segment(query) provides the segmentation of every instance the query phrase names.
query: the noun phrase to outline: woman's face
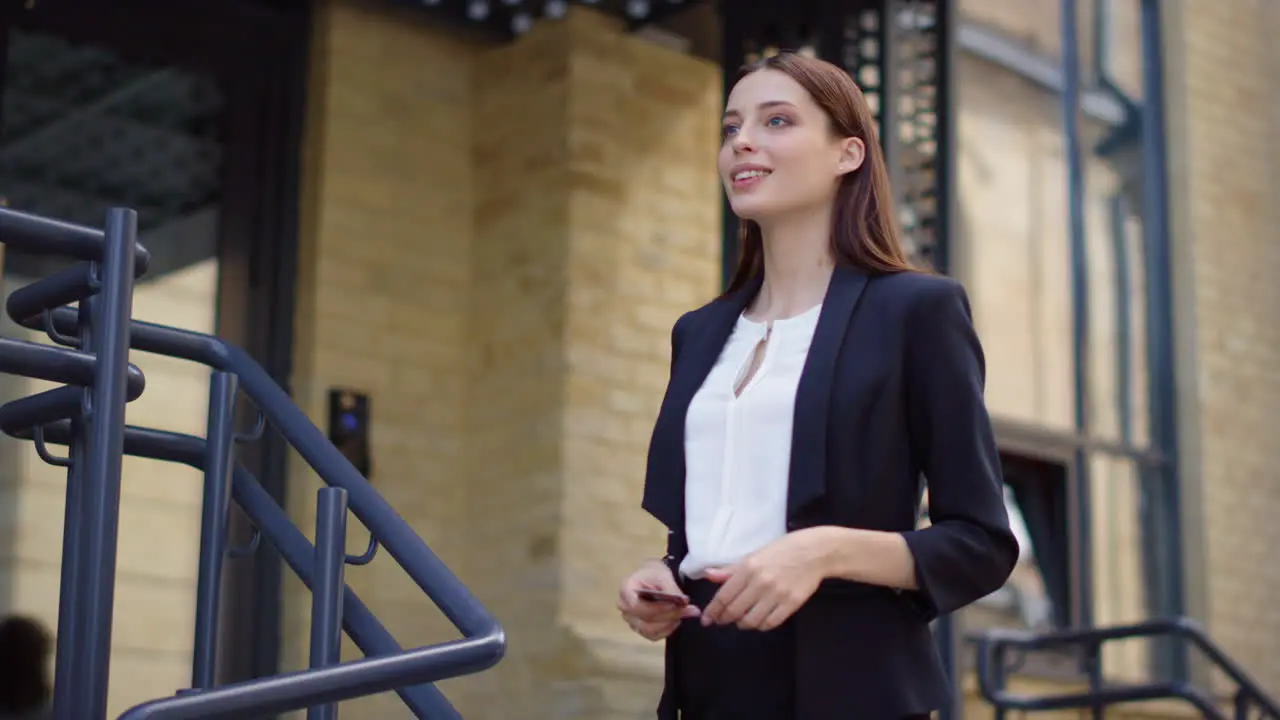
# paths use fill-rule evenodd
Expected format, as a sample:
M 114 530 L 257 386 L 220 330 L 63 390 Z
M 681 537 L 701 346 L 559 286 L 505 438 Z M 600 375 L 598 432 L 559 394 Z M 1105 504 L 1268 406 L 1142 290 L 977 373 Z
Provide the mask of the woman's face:
M 832 204 L 841 176 L 857 168 L 862 162 L 864 146 L 858 138 L 837 138 L 831 132 L 829 119 L 803 87 L 784 73 L 773 69 L 765 69 L 747 75 L 734 86 L 728 98 L 722 126 L 723 143 L 718 156 L 718 169 L 733 211 L 741 218 L 759 222 L 798 212 L 827 210 Z

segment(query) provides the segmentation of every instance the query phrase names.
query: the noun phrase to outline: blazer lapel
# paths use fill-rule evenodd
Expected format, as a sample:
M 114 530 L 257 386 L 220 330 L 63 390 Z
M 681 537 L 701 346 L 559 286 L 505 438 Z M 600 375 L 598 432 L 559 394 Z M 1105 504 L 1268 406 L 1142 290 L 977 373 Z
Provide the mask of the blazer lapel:
M 673 367 L 667 394 L 657 420 L 650 450 L 650 462 L 642 506 L 669 528 L 683 530 L 684 488 L 686 471 L 684 436 L 686 417 L 689 405 L 718 359 L 741 313 L 759 290 L 763 278 L 757 278 L 732 294 L 710 304 L 703 313 L 693 316 L 682 342 L 680 357 Z
M 837 361 L 853 313 L 867 283 L 867 275 L 856 269 L 837 266 L 832 276 L 797 390 L 793 428 L 788 501 L 788 518 L 793 518 L 801 510 L 825 494 L 825 473 L 828 430 L 827 420 Z
M 670 529 L 683 529 L 685 471 L 684 427 L 689 404 L 716 362 L 740 314 L 760 289 L 761 277 L 732 294 L 708 306 L 704 315 L 689 325 L 679 360 L 673 367 L 668 392 L 656 424 L 650 450 L 650 461 L 642 506 Z M 798 386 L 794 414 L 788 501 L 788 518 L 825 495 L 825 477 L 828 413 L 837 360 L 853 313 L 867 283 L 867 276 L 857 269 L 838 267 L 833 273 Z

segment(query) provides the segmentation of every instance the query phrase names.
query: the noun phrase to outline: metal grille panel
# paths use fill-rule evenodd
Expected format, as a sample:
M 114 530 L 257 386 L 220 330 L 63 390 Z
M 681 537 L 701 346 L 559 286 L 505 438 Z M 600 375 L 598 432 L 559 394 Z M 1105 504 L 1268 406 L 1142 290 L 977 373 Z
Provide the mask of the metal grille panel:
M 837 59 L 861 86 L 881 124 L 881 139 L 888 158 L 904 245 L 912 259 L 922 266 L 946 270 L 947 217 L 950 187 L 947 177 L 950 143 L 946 142 L 946 123 L 949 119 L 944 111 L 947 57 L 945 0 L 889 0 L 853 10 L 841 19 L 842 43 Z
M 861 87 L 880 122 L 880 137 L 891 174 L 903 240 L 910 257 L 921 266 L 946 271 L 952 185 L 950 178 L 951 157 L 948 68 L 950 8 L 948 0 L 865 0 L 859 3 L 780 4 L 776 7 L 721 9 L 724 26 L 724 65 L 728 82 L 738 66 L 757 57 L 780 50 L 806 51 L 845 68 Z M 726 213 L 725 260 L 732 263 L 736 245 L 736 221 Z
M 11 35 L 3 103 L 3 131 L 0 135 L 0 192 L 11 207 L 91 226 L 100 225 L 110 205 L 138 208 L 141 231 L 160 226 L 216 201 L 220 191 L 221 129 L 219 122 L 223 101 L 217 83 L 207 78 L 171 69 L 157 69 L 128 64 L 104 49 L 70 43 L 58 38 L 14 30 Z

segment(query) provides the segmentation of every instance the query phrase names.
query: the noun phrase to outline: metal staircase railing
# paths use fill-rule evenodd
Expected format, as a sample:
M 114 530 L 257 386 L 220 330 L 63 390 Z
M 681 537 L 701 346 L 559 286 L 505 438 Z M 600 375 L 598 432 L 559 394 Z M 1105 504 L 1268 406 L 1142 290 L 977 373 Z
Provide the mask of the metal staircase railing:
M 146 271 L 150 254 L 136 242 L 136 213 L 112 208 L 103 231 L 0 208 L 0 243 L 23 251 L 68 256 L 82 262 L 11 293 L 5 311 L 23 327 L 44 330 L 60 347 L 0 338 L 0 372 L 65 384 L 0 406 L 0 432 L 33 441 L 42 460 L 68 468 L 53 714 L 59 720 L 96 720 L 106 716 L 122 459 L 125 454 L 185 464 L 204 471 L 204 489 L 191 689 L 129 709 L 120 720 L 244 717 L 307 708 L 309 720 L 337 717 L 335 702 L 394 690 L 417 717 L 456 718 L 460 716 L 431 682 L 492 668 L 505 653 L 505 635 L 500 625 L 261 367 L 243 351 L 214 337 L 131 319 L 134 280 Z M 310 669 L 217 687 L 214 682 L 220 579 L 225 558 L 255 551 L 261 538 L 272 544 L 313 594 Z M 385 549 L 463 634 L 465 639 L 405 651 L 344 582 L 344 564 L 367 564 L 379 548 Z M 193 361 L 213 369 L 206 438 L 125 425 L 125 404 L 143 394 L 144 374 L 127 362 L 130 349 Z M 269 421 L 327 484 L 318 491 L 316 541 L 313 545 L 246 468 L 234 461 L 234 445 L 258 438 Z M 248 548 L 228 547 L 228 510 L 233 499 L 256 527 Z M 345 555 L 346 517 L 349 508 L 373 535 L 368 551 L 358 558 Z M 259 425 L 245 435 L 234 431 L 235 403 L 241 392 L 259 409 Z M 343 629 L 367 657 L 339 663 L 339 640 Z M 67 457 L 53 456 L 49 444 L 69 446 Z
M 1002 629 L 987 630 L 977 636 L 979 688 L 984 698 L 996 708 L 995 720 L 1003 720 L 1007 711 L 1042 711 L 1072 709 L 1091 709 L 1095 718 L 1101 718 L 1106 707 L 1127 703 L 1166 699 L 1183 701 L 1192 705 L 1206 717 L 1215 720 L 1280 719 L 1280 705 L 1212 640 L 1199 624 L 1188 618 L 1181 617 L 1170 619 L 1156 619 L 1129 625 L 1039 633 Z M 1198 649 L 1211 664 L 1234 683 L 1236 689 L 1231 698 L 1232 714 L 1226 714 L 1214 694 L 1184 682 L 1153 682 L 1141 684 L 1106 684 L 1101 669 L 1101 647 L 1108 642 L 1142 638 L 1169 638 Z M 1088 688 L 1082 692 L 1035 696 L 1013 693 L 1006 688 L 1011 669 L 1019 666 L 1026 653 L 1051 650 L 1080 650 L 1088 668 Z

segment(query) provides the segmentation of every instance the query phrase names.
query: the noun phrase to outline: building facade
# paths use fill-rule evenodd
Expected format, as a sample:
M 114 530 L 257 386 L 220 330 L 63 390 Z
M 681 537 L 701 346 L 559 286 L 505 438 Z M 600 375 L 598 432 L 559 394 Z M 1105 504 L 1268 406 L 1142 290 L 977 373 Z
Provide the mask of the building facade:
M 318 0 L 309 10 L 306 97 L 297 139 L 296 262 L 288 288 L 289 384 L 294 400 L 324 428 L 331 389 L 353 389 L 370 397 L 371 481 L 505 625 L 510 651 L 494 670 L 440 685 L 466 718 L 650 718 L 660 683 L 661 649 L 630 634 L 614 610 L 617 581 L 663 547 L 664 530 L 639 509 L 644 451 L 667 375 L 671 323 L 718 292 L 723 274 L 721 192 L 714 168 L 724 81 L 720 63 L 705 56 L 712 4 L 673 17 L 662 32 L 631 33 L 618 16 L 576 4 L 502 44 L 470 35 L 412 7 L 353 0 Z M 1009 504 L 1024 543 L 1024 560 L 1011 585 L 957 619 L 963 635 L 994 624 L 1045 629 L 1081 621 L 1102 625 L 1138 621 L 1152 614 L 1149 484 L 1153 360 L 1144 342 L 1152 267 L 1143 241 L 1142 177 L 1125 143 L 1130 100 L 1143 97 L 1137 2 L 1115 2 L 1106 34 L 1083 12 L 1086 54 L 1097 38 L 1115 52 L 1085 56 L 1085 78 L 1111 77 L 1115 93 L 1088 81 L 1081 100 L 1084 267 L 1073 277 L 1068 161 L 1062 118 L 1058 0 L 960 0 L 953 55 L 955 216 L 947 269 L 967 286 L 988 358 L 988 397 L 1010 476 Z M 1280 690 L 1280 614 L 1267 601 L 1280 590 L 1280 570 L 1267 555 L 1280 541 L 1280 447 L 1270 438 L 1280 416 L 1280 329 L 1267 318 L 1280 303 L 1276 166 L 1280 168 L 1280 52 L 1269 39 L 1280 29 L 1280 10 L 1264 0 L 1168 1 L 1162 7 L 1171 261 L 1176 439 L 1172 457 L 1179 498 L 1178 603 L 1270 690 Z M 115 712 L 188 685 L 201 494 L 198 474 L 132 459 L 126 462 L 111 704 Z M 62 479 L 23 443 L 0 439 L 0 609 L 56 621 Z M 208 251 L 141 285 L 134 306 L 139 319 L 236 336 L 234 267 L 225 250 Z M 385 553 L 347 574 L 348 582 L 406 648 L 453 639 L 457 633 Z M 149 389 L 130 409 L 129 422 L 201 434 L 207 406 L 207 372 L 175 361 L 139 356 Z M 285 571 L 275 625 L 279 669 L 306 665 L 310 594 Z M 142 242 L 216 245 L 234 222 L 227 205 L 208 201 L 145 234 Z M 289 457 L 282 496 L 300 527 L 313 528 L 316 480 L 296 457 Z M 0 181 L 15 208 L 49 202 L 0 141 Z M 1141 680 L 1158 664 L 1148 648 L 1124 645 L 1105 655 L 1109 675 Z M 1076 428 L 1072 332 L 1083 332 L 1089 432 Z M 1079 679 L 1050 662 L 1019 677 L 1022 688 L 1066 688 Z M 383 719 L 408 715 L 391 694 L 351 703 L 343 712 Z M 0 376 L 0 402 L 32 393 L 37 384 Z M 9 258 L 5 293 L 38 269 Z M 1091 521 L 1080 525 L 1077 482 L 1089 483 Z M 966 708 L 984 715 L 965 659 Z M 1082 290 L 1088 323 L 1074 322 L 1072 286 Z M 352 522 L 351 553 L 362 552 L 368 535 Z M 1158 706 L 1133 716 L 1182 716 L 1180 708 Z M 12 111 L 15 81 L 6 80 L 5 113 Z M 34 338 L 5 320 L 0 333 Z

